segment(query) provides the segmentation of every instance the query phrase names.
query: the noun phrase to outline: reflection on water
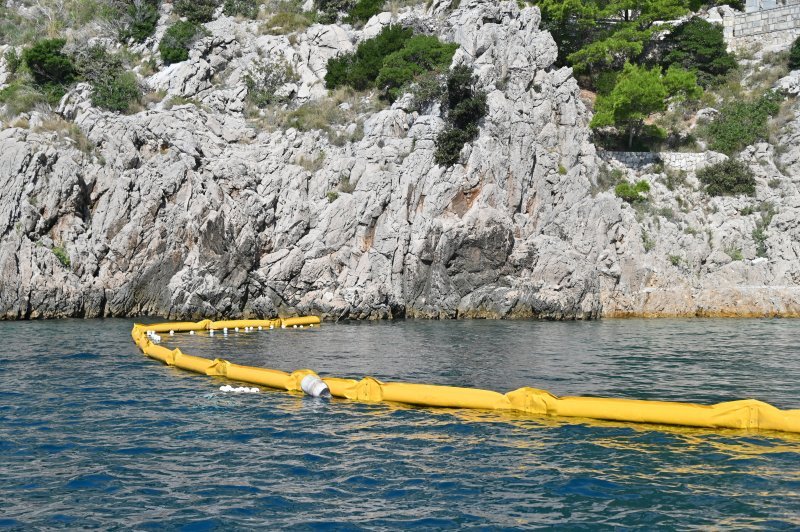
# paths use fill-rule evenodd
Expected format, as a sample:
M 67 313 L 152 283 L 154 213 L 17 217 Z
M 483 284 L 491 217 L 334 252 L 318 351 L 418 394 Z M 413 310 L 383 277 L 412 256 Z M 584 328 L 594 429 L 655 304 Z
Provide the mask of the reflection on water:
M 576 527 L 800 527 L 800 435 L 639 425 L 571 419 L 541 419 L 518 414 L 317 400 L 272 390 L 256 395 L 222 394 L 217 388 L 226 381 L 170 369 L 140 355 L 130 341 L 130 320 L 1 323 L 0 422 L 0 495 L 0 527 L 236 528 L 269 527 L 370 529 L 479 527 L 508 528 L 569 524 Z M 588 323 L 495 322 L 410 322 L 326 326 L 314 330 L 164 337 L 164 343 L 201 356 L 220 356 L 236 362 L 288 370 L 309 367 L 323 374 L 479 387 L 505 392 L 523 386 L 542 388 L 559 395 L 595 395 L 701 402 L 713 402 L 751 397 L 785 408 L 800 408 L 800 367 L 792 334 L 797 322 L 786 320 L 623 320 Z

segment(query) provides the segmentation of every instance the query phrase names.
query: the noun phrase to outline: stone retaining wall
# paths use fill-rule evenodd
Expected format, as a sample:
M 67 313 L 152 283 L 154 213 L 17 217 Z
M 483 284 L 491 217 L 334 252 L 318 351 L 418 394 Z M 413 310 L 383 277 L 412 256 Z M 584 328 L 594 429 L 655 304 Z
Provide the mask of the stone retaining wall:
M 708 165 L 716 163 L 726 159 L 725 155 L 710 151 L 699 153 L 667 152 L 628 152 L 598 151 L 598 155 L 606 162 L 616 161 L 631 168 L 642 168 L 650 164 L 662 163 L 666 169 L 693 173 Z
M 723 18 L 724 37 L 730 49 L 735 50 L 742 50 L 751 49 L 755 46 L 789 46 L 800 34 L 800 3 L 747 13 L 728 11 Z

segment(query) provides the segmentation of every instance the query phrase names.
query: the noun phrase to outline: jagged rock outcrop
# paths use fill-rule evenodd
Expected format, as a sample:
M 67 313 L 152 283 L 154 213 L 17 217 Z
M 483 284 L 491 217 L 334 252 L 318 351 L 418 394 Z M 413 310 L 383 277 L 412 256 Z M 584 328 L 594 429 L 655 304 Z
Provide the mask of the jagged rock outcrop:
M 318 313 L 330 318 L 493 317 L 595 318 L 604 315 L 660 315 L 798 313 L 797 224 L 796 156 L 793 150 L 776 158 L 770 148 L 756 147 L 745 155 L 759 173 L 758 198 L 705 198 L 691 175 L 676 187 L 667 187 L 664 173 L 639 173 L 653 185 L 653 212 L 640 213 L 597 185 L 598 160 L 587 126 L 589 115 L 570 70 L 554 68 L 557 48 L 549 33 L 539 30 L 539 10 L 485 0 L 468 0 L 452 11 L 445 2 L 376 16 L 359 31 L 346 27 L 314 25 L 291 42 L 284 36 L 257 36 L 250 23 L 222 17 L 207 25 L 210 35 L 196 44 L 189 60 L 166 68 L 142 81 L 153 89 L 194 100 L 197 104 L 162 105 L 126 117 L 92 108 L 88 85 L 79 85 L 62 100 L 58 113 L 74 122 L 90 143 L 73 129 L 43 127 L 48 117 L 30 116 L 30 128 L 10 127 L 0 132 L 0 318 L 158 314 L 171 318 Z M 488 111 L 476 140 L 463 148 L 462 163 L 447 169 L 434 164 L 434 139 L 445 123 L 434 108 L 427 114 L 412 111 L 407 98 L 363 117 L 363 139 L 336 143 L 321 131 L 259 130 L 244 118 L 246 72 L 262 57 L 280 56 L 299 74 L 290 91 L 299 102 L 323 98 L 326 59 L 350 49 L 391 21 L 414 25 L 460 45 L 453 62 L 471 66 L 488 96 Z M 759 213 L 737 214 L 755 202 L 771 202 L 777 208 L 765 230 L 768 261 L 757 257 L 752 233 Z M 724 251 L 735 245 L 744 259 L 735 261 Z M 358 124 L 342 125 L 351 137 Z M 787 143 L 797 134 L 788 126 Z
M 600 313 L 598 273 L 593 261 L 605 245 L 605 227 L 618 209 L 614 199 L 592 200 L 587 194 L 596 160 L 586 127 L 587 113 L 569 69 L 552 69 L 557 47 L 548 33 L 539 30 L 539 11 L 514 4 L 472 0 L 453 12 L 422 16 L 442 37 L 462 45 L 453 61 L 471 65 L 488 93 L 489 111 L 477 140 L 465 149 L 464 164 L 447 169 L 433 164 L 434 138 L 444 123 L 438 115 L 421 115 L 398 104 L 367 117 L 362 140 L 335 147 L 320 132 L 256 132 L 237 112 L 242 99 L 235 91 L 248 56 L 274 52 L 279 37 L 261 36 L 241 48 L 227 18 L 210 25 L 212 35 L 198 44 L 189 61 L 169 67 L 147 80 L 152 86 L 211 104 L 204 109 L 189 105 L 119 116 L 90 107 L 86 87 L 78 87 L 60 106 L 97 147 L 93 158 L 65 145 L 57 149 L 48 135 L 14 128 L 1 132 L 0 178 L 5 194 L 0 209 L 2 279 L 0 306 L 5 317 L 124 315 L 150 313 L 187 317 L 312 312 L 340 318 L 499 316 L 594 317 Z M 309 98 L 318 95 L 327 57 L 353 47 L 360 36 L 337 27 L 311 26 L 292 53 L 309 75 L 301 84 Z M 355 188 L 330 202 L 327 195 L 344 177 Z M 49 248 L 60 244 L 69 254 L 70 267 L 63 266 Z M 230 82 L 216 88 L 210 81 L 214 75 L 231 75 Z M 223 73 L 233 60 L 237 68 Z

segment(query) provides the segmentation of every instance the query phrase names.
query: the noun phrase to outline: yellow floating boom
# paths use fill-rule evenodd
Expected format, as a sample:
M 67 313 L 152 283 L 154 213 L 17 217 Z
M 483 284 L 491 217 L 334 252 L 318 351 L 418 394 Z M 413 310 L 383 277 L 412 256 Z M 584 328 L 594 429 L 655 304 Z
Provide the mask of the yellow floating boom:
M 288 373 L 278 370 L 238 365 L 222 359 L 211 360 L 182 353 L 179 349 L 170 350 L 152 341 L 160 332 L 215 331 L 238 328 L 262 329 L 315 326 L 321 322 L 316 316 L 272 320 L 241 320 L 185 322 L 174 322 L 149 325 L 135 324 L 132 331 L 133 340 L 145 354 L 168 365 L 195 372 L 288 391 L 305 391 L 314 395 L 304 381 L 325 385 L 332 396 L 365 402 L 386 401 L 433 407 L 479 409 L 514 411 L 541 416 L 590 418 L 601 420 L 690 426 L 694 427 L 769 430 L 800 433 L 800 410 L 781 410 L 767 403 L 750 399 L 707 405 L 687 403 L 587 397 L 557 397 L 543 390 L 525 387 L 503 394 L 488 390 L 409 383 L 384 383 L 368 376 L 359 381 L 332 377 L 321 378 L 309 368 Z

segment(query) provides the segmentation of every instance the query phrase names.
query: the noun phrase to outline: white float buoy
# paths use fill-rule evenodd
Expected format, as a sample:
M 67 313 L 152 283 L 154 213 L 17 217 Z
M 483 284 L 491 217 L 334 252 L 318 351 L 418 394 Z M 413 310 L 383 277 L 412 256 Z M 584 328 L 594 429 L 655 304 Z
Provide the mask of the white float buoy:
M 293 328 L 296 329 L 299 327 L 297 325 L 293 325 Z
M 239 327 L 235 327 L 235 332 L 239 332 Z
M 299 328 L 302 329 L 304 328 L 304 325 L 300 325 Z
M 214 331 L 213 329 L 209 331 L 209 336 L 214 336 Z
M 174 336 L 174 330 L 170 330 L 169 332 L 170 336 Z
M 258 326 L 258 330 L 261 331 L 262 330 L 262 326 Z
M 190 335 L 194 335 L 195 333 L 194 329 L 193 331 L 192 329 L 189 333 Z
M 312 397 L 321 397 L 330 396 L 330 391 L 326 383 L 323 381 L 316 375 L 308 374 L 301 381 L 301 389 L 308 395 Z
M 227 333 L 228 331 L 227 327 L 224 327 L 223 330 L 224 333 Z
M 269 328 L 270 330 L 274 329 L 274 325 L 270 325 Z

